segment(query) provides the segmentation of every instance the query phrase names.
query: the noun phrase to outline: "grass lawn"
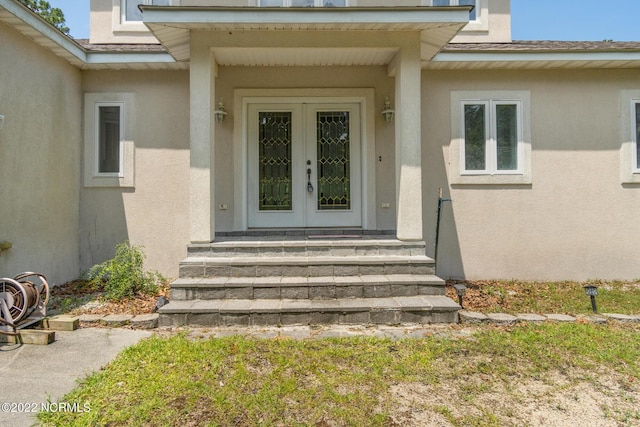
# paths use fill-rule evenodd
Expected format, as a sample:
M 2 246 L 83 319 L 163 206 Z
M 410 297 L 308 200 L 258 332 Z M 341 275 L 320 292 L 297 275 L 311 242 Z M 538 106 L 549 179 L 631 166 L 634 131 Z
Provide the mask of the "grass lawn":
M 592 312 L 590 300 L 586 295 L 583 286 L 588 283 L 598 286 L 597 308 L 600 313 L 640 314 L 640 281 L 615 281 L 605 282 L 596 280 L 588 282 L 534 282 L 512 281 L 461 281 L 468 287 L 462 303 L 466 309 L 487 313 L 492 312 L 501 312 L 513 314 L 520 313 L 550 313 L 575 315 L 580 314 L 588 314 Z M 457 297 L 451 285 L 457 281 L 448 281 L 447 295 L 457 301 Z
M 200 333 L 159 334 L 124 351 L 108 367 L 86 378 L 64 401 L 90 405 L 90 412 L 39 413 L 43 425 L 60 426 L 417 426 L 573 426 L 640 426 L 640 324 L 611 323 L 600 325 L 579 322 L 517 325 L 512 327 L 452 325 L 425 331 L 423 338 L 398 340 L 366 337 L 331 339 L 260 339 L 243 337 L 205 338 Z M 591 306 L 580 282 L 540 283 L 484 281 L 466 283 L 469 288 L 464 300 L 466 309 L 483 312 L 591 314 Z M 602 313 L 640 314 L 640 282 L 601 282 L 599 286 L 598 307 Z M 137 311 L 149 301 L 122 302 Z
M 524 325 L 511 328 L 485 327 L 470 330 L 452 326 L 450 334 L 395 341 L 377 338 L 319 339 L 314 340 L 229 338 L 192 339 L 185 333 L 166 338 L 154 337 L 126 350 L 105 369 L 85 379 L 64 401 L 90 403 L 91 411 L 83 413 L 41 413 L 39 417 L 46 425 L 65 426 L 352 426 L 449 425 L 453 426 L 562 425 L 562 421 L 581 420 L 574 407 L 595 407 L 602 422 L 595 421 L 597 426 L 640 425 L 640 325 L 600 324 L 564 324 Z

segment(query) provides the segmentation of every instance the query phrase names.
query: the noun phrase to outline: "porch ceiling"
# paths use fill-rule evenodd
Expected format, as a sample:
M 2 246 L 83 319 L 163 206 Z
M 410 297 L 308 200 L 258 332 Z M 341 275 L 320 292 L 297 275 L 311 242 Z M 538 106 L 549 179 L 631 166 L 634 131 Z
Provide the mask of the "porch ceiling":
M 177 61 L 189 61 L 190 55 L 191 31 L 278 31 L 364 32 L 421 32 L 421 48 L 423 61 L 428 61 L 440 51 L 468 22 L 470 7 L 424 7 L 326 8 L 184 7 L 141 6 L 144 22 L 160 42 Z M 359 46 L 353 44 L 344 47 L 298 46 L 270 48 L 255 46 L 214 46 L 218 63 L 223 65 L 272 66 L 332 65 L 383 65 L 389 63 L 397 50 L 397 46 Z

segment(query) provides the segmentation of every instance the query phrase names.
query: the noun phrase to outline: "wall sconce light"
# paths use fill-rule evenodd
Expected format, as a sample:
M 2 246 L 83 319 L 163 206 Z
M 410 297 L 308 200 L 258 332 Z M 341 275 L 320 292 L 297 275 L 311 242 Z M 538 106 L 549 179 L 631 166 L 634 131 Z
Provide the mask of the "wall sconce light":
M 394 118 L 395 111 L 392 107 L 388 97 L 386 97 L 383 109 L 381 112 L 386 122 L 392 122 Z
M 218 104 L 218 108 L 214 111 L 214 116 L 217 123 L 224 123 L 226 117 L 228 113 L 226 111 L 222 98 L 220 98 L 220 100 Z
M 593 285 L 586 285 L 584 287 L 586 295 L 590 297 L 593 313 L 597 313 L 596 299 L 595 298 L 598 294 L 597 287 Z
M 5 116 L 1 114 L 0 115 L 0 130 L 3 127 Z
M 454 285 L 455 290 L 458 297 L 459 303 L 459 304 L 463 309 L 463 297 L 465 293 L 467 288 L 464 284 L 460 283 Z

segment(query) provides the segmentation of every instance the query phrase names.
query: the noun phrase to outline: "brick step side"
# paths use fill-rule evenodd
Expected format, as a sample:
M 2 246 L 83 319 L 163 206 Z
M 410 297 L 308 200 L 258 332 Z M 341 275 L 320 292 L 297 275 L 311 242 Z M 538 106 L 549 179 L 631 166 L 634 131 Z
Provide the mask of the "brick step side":
M 362 256 L 325 257 L 321 256 L 309 257 L 216 257 L 188 258 L 180 263 L 179 272 L 179 278 L 243 277 L 285 276 L 290 277 L 349 276 L 372 275 L 407 274 L 418 274 L 429 275 L 434 274 L 434 260 L 425 256 L 392 256 L 370 255 Z
M 212 326 L 235 325 L 262 325 L 325 324 L 329 323 L 344 324 L 389 324 L 412 323 L 457 323 L 460 306 L 450 299 L 443 296 L 414 296 L 410 297 L 375 298 L 301 300 L 295 299 L 211 300 L 173 301 L 160 308 L 159 326 Z
M 249 299 L 305 299 L 358 298 L 382 298 L 398 296 L 437 295 L 445 295 L 445 281 L 433 275 L 368 275 L 364 276 L 292 277 L 220 277 L 205 279 L 178 279 L 171 284 L 170 299 L 174 300 Z

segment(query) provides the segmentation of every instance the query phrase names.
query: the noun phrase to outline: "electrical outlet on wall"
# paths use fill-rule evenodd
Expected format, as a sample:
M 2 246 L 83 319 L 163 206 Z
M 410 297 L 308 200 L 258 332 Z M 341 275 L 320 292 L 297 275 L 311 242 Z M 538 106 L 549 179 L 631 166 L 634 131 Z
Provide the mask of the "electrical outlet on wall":
M 381 205 L 382 208 L 390 208 L 390 203 L 388 202 L 382 202 Z
M 227 204 L 222 203 L 220 204 L 219 205 L 219 210 L 227 210 L 228 208 Z

